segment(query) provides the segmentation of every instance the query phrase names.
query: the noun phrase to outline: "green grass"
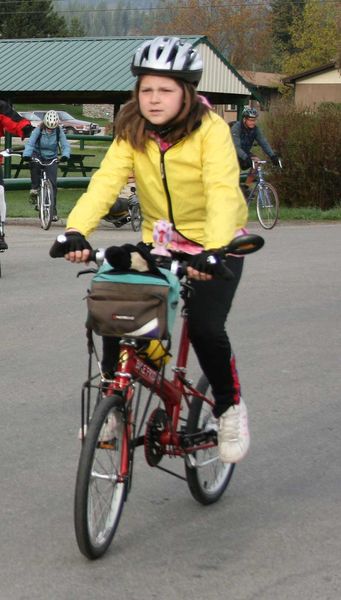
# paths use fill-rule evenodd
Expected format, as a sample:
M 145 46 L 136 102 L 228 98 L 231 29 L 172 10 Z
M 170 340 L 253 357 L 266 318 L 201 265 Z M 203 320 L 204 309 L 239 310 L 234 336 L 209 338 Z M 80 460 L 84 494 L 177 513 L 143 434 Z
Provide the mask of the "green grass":
M 30 218 L 37 217 L 38 215 L 33 206 L 29 201 L 29 195 L 28 190 L 22 190 L 18 191 L 6 191 L 7 213 L 8 218 Z M 71 189 L 61 189 L 58 191 L 57 204 L 59 217 L 66 218 L 78 199 L 85 190 Z
M 341 220 L 341 207 L 330 210 L 324 212 L 318 209 L 311 208 L 293 209 L 282 206 L 280 208 L 280 222 L 293 221 L 309 222 L 330 221 L 336 221 Z M 38 215 L 28 200 L 28 190 L 22 191 L 6 191 L 7 209 L 8 218 L 29 217 L 35 217 Z M 81 189 L 59 189 L 58 194 L 58 213 L 61 218 L 66 218 L 78 199 L 85 190 Z M 250 221 L 257 221 L 256 211 L 251 206 L 250 215 Z
M 340 207 L 324 211 L 320 209 L 312 207 L 296 208 L 289 208 L 280 203 L 279 218 L 281 222 L 290 221 L 316 222 L 323 221 L 336 221 L 341 220 L 341 205 Z M 252 205 L 249 210 L 249 217 L 250 221 L 257 220 L 256 210 Z

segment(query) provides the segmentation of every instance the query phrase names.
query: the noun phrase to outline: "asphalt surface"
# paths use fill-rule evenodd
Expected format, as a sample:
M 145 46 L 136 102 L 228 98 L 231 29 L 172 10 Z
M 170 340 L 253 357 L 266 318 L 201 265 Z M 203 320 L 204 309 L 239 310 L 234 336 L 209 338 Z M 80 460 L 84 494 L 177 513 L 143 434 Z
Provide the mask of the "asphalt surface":
M 100 561 L 90 562 L 79 553 L 73 530 L 73 493 L 79 451 L 80 387 L 86 376 L 86 351 L 84 334 L 85 304 L 83 300 L 90 277 L 75 278 L 79 267 L 48 258 L 48 250 L 59 228 L 44 232 L 36 225 L 11 225 L 7 226 L 8 251 L 0 255 L 1 340 L 0 501 L 0 600 L 69 600 L 107 598 L 126 600 L 221 600 L 338 600 L 341 588 L 340 331 L 340 224 L 282 225 L 267 233 L 255 225 L 251 229 L 264 235 L 267 243 L 262 251 L 247 258 L 244 274 L 229 320 L 229 330 L 239 366 L 243 395 L 249 408 L 252 442 L 249 455 L 236 469 L 226 493 L 217 504 L 205 508 L 193 500 L 185 483 L 146 466 L 142 451 L 138 451 L 132 492 L 126 505 L 116 538 L 109 552 Z M 138 240 L 138 233 L 106 227 L 91 238 L 95 246 Z M 193 360 L 191 365 L 195 379 L 199 372 Z M 181 459 L 173 459 L 177 469 L 182 470 Z

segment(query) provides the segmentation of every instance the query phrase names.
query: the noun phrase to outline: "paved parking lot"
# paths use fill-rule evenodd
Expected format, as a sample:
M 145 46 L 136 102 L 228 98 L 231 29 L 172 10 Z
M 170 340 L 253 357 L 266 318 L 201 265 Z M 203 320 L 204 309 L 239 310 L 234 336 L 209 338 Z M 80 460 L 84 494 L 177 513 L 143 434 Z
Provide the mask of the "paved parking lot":
M 102 598 L 176 600 L 222 600 L 338 600 L 341 586 L 340 335 L 340 224 L 281 226 L 264 233 L 267 243 L 262 251 L 247 258 L 244 275 L 230 316 L 229 329 L 237 358 L 244 396 L 250 412 L 252 443 L 248 457 L 238 466 L 225 496 L 215 506 L 203 507 L 192 499 L 185 483 L 147 467 L 142 452 L 138 453 L 133 486 L 114 544 L 104 558 L 91 564 L 79 554 L 73 531 L 73 491 L 79 451 L 79 387 L 86 377 L 85 310 L 84 295 L 90 278 L 75 278 L 80 267 L 49 258 L 48 251 L 59 228 L 44 232 L 37 226 L 7 226 L 9 251 L 0 256 L 3 275 L 0 281 L 1 314 L 0 379 L 1 404 L 0 439 L 1 462 L 0 539 L 0 600 L 69 600 Z M 106 228 L 92 236 L 94 246 L 138 240 L 139 234 Z M 200 372 L 192 361 L 194 377 Z M 252 230 L 262 233 L 256 224 Z

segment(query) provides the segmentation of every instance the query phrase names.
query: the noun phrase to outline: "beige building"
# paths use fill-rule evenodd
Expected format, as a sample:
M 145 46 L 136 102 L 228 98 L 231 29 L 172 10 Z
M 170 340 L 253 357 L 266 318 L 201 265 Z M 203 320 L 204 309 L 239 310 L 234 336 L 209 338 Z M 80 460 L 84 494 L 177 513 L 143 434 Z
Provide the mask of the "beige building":
M 295 104 L 298 106 L 313 108 L 323 102 L 328 102 L 341 103 L 341 76 L 340 67 L 338 67 L 336 61 L 331 62 L 316 68 L 299 73 L 289 77 L 283 78 L 283 83 L 294 87 Z

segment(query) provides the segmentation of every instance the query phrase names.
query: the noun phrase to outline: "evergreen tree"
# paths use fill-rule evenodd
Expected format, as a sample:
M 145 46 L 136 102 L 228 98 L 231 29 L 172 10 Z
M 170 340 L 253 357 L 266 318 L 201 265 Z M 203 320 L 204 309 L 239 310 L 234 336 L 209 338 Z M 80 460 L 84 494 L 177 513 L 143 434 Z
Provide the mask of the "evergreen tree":
M 270 5 L 272 13 L 272 25 L 273 47 L 273 61 L 277 68 L 281 69 L 282 67 L 283 53 L 290 54 L 294 53 L 291 28 L 295 18 L 299 18 L 303 12 L 305 0 L 271 0 Z
M 52 0 L 16 0 L 9 2 L 5 0 L 0 2 L 0 34 L 3 39 L 12 38 L 30 38 L 53 37 L 64 37 L 68 35 L 68 28 L 64 17 L 59 15 L 54 9 Z

